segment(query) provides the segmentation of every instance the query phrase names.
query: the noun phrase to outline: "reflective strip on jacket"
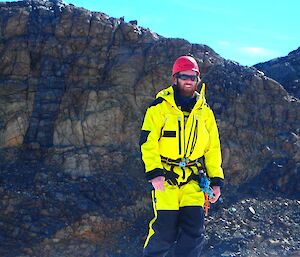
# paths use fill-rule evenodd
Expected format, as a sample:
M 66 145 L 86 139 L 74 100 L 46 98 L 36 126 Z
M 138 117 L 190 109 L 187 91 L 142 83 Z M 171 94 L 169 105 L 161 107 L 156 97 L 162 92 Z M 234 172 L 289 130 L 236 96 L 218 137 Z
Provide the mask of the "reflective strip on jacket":
M 154 102 L 147 109 L 142 127 L 141 137 L 140 142 L 143 162 L 145 166 L 146 176 L 148 180 L 164 174 L 164 167 L 161 160 L 161 156 L 175 160 L 181 158 L 187 158 L 192 161 L 204 156 L 205 165 L 209 177 L 223 180 L 224 177 L 221 165 L 222 160 L 218 130 L 213 112 L 206 103 L 204 95 L 205 90 L 205 86 L 203 83 L 200 95 L 197 91 L 197 101 L 188 118 L 185 123 L 183 113 L 175 104 L 173 87 L 171 86 L 163 90 L 158 93 Z

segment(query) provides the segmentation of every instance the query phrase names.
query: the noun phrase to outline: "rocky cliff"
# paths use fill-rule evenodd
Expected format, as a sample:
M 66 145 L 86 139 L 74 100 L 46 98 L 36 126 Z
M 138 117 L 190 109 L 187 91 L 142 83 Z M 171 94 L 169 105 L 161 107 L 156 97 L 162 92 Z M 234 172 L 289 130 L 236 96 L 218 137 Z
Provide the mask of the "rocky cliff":
M 279 58 L 274 59 L 267 62 L 260 63 L 253 66 L 264 72 L 266 76 L 270 77 L 282 84 L 287 91 L 292 95 L 300 99 L 300 46 L 299 48 L 289 53 L 287 56 Z
M 148 196 L 138 147 L 139 131 L 145 110 L 154 97 L 157 91 L 169 85 L 171 65 L 179 55 L 191 53 L 197 58 L 207 87 L 207 100 L 215 112 L 220 132 L 226 181 L 225 195 L 241 184 L 246 191 L 267 192 L 283 192 L 292 196 L 299 195 L 300 149 L 300 101 L 289 95 L 283 87 L 254 68 L 243 67 L 235 63 L 224 59 L 207 46 L 189 43 L 185 40 L 164 38 L 149 30 L 99 12 L 93 12 L 57 1 L 30 0 L 0 4 L 0 134 L 1 184 L 0 191 L 2 202 L 0 234 L 4 247 L 0 250 L 3 256 L 74 256 L 139 256 L 138 250 L 143 241 L 141 228 L 146 226 L 145 218 L 150 213 Z

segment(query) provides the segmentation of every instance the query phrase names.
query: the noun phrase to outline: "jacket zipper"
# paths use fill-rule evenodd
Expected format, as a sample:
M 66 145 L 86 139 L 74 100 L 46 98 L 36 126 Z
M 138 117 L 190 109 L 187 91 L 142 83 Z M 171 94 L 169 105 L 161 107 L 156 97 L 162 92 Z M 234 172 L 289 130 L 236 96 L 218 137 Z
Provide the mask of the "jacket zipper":
M 192 144 L 190 152 L 191 155 L 193 151 L 197 141 L 198 129 L 198 117 L 196 117 L 196 123 L 194 133 Z
M 179 155 L 181 155 L 181 118 L 179 115 L 178 120 L 178 139 L 179 151 Z
M 189 136 L 188 141 L 185 152 L 185 157 L 186 157 L 189 145 L 191 137 L 191 135 L 193 130 L 194 120 L 194 115 L 193 117 L 192 124 Z

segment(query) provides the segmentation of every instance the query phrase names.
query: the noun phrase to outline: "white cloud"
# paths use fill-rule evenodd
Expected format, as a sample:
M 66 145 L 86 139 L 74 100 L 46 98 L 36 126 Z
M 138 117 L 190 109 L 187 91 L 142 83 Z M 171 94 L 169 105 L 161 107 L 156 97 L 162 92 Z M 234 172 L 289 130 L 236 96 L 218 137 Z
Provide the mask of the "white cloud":
M 219 41 L 218 44 L 219 46 L 224 47 L 229 47 L 233 44 L 231 42 L 223 40 L 224 41 Z
M 273 51 L 265 48 L 257 47 L 242 47 L 238 48 L 238 51 L 244 54 L 252 56 L 268 57 L 272 57 L 277 55 L 276 52 Z

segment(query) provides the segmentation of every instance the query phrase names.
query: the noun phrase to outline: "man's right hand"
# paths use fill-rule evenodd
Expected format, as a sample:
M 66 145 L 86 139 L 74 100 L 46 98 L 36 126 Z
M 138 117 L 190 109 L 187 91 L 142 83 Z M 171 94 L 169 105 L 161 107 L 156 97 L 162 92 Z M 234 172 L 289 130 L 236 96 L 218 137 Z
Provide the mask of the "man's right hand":
M 163 176 L 159 176 L 151 180 L 150 181 L 155 190 L 158 190 L 165 191 L 164 185 L 165 179 L 165 177 Z

